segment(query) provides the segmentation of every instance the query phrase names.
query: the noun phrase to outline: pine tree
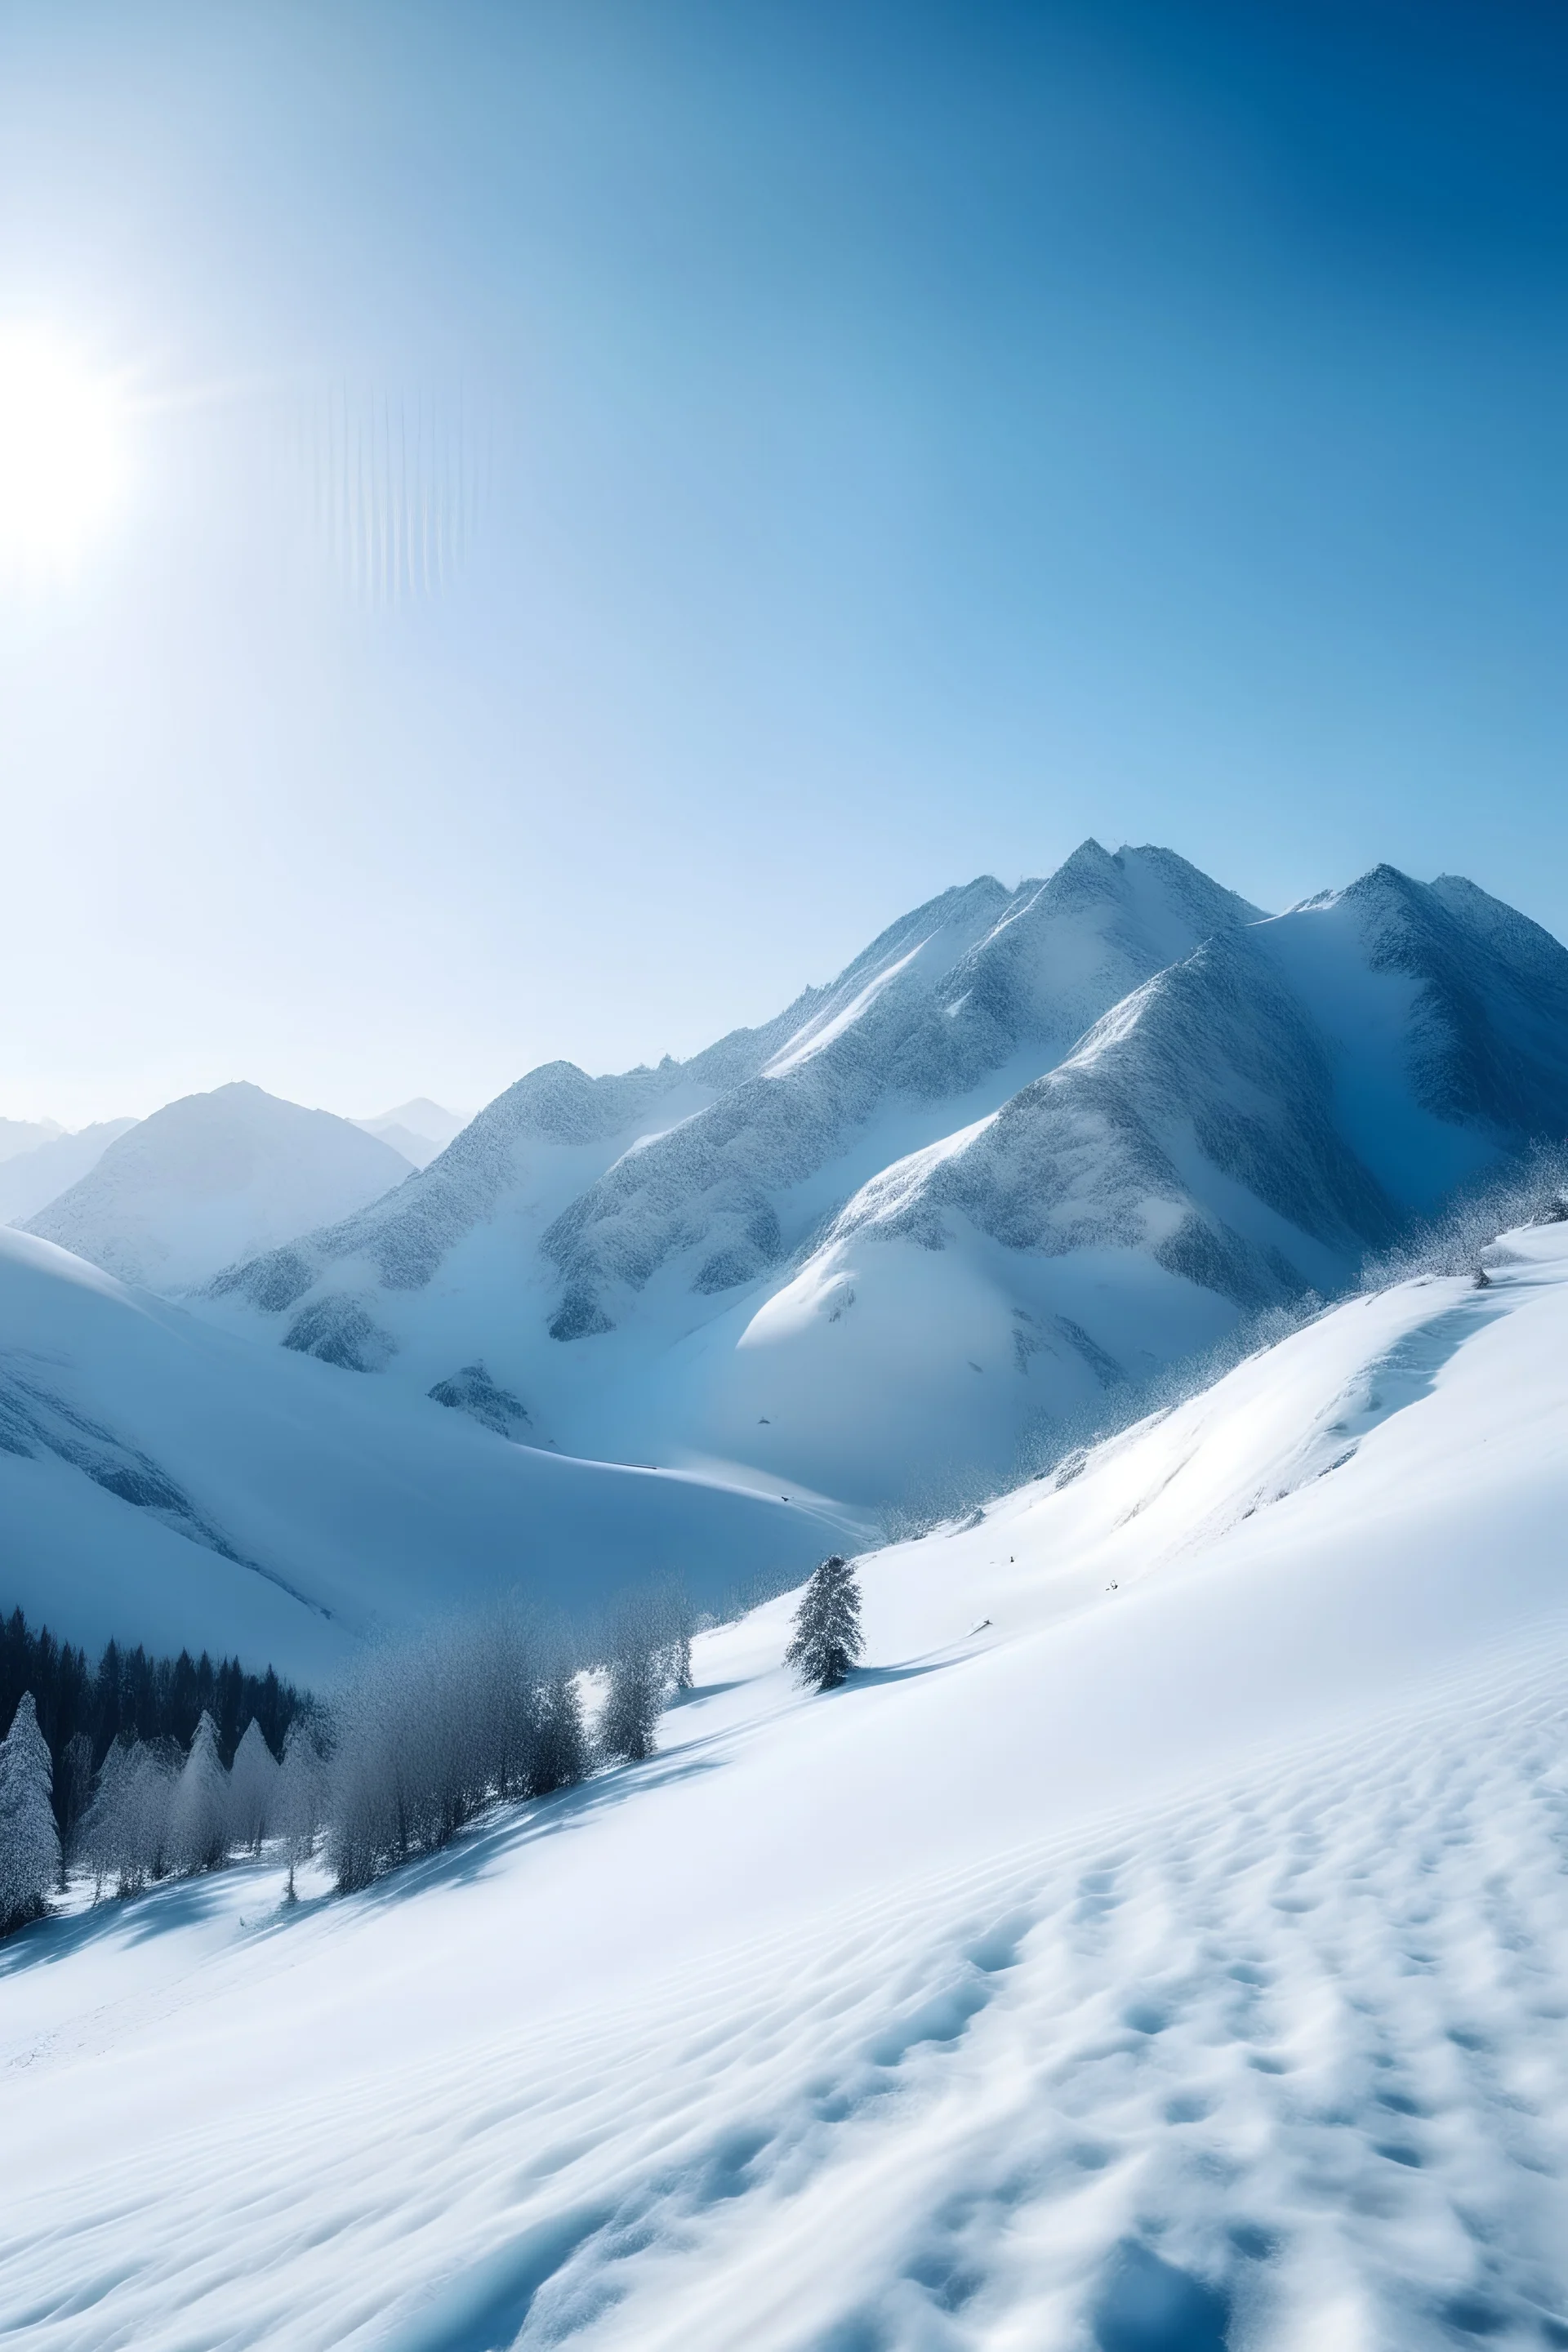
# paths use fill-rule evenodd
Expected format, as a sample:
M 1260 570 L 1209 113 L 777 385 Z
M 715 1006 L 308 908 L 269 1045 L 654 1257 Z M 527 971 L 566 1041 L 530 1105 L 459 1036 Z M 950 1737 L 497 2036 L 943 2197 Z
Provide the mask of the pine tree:
M 52 1806 L 52 1766 L 48 1749 L 37 1724 L 36 1705 L 31 1693 L 25 1693 L 17 1705 L 7 1737 L 0 1746 L 0 1934 L 42 1914 L 60 1872 L 60 1851 Z
M 136 1744 L 126 1813 L 128 1847 L 133 1868 L 133 1885 L 139 1885 L 150 1878 L 156 1881 L 181 1866 L 173 1851 L 174 1806 L 184 1763 L 179 1742 L 167 1734 Z
M 688 1691 L 693 1687 L 692 1654 L 692 1619 L 689 1607 L 678 1591 L 664 1596 L 661 1611 L 665 1622 L 665 1633 L 661 1652 L 660 1662 L 666 1681 L 675 1691 Z
M 834 1555 L 824 1560 L 810 1579 L 795 1618 L 794 1633 L 784 1658 L 801 1683 L 823 1692 L 841 1685 L 862 1654 L 863 1641 L 859 1620 L 860 1594 L 856 1573 L 841 1555 Z
M 289 1868 L 285 1899 L 291 1903 L 296 1899 L 295 1876 L 298 1864 L 310 1857 L 321 1820 L 324 1799 L 324 1769 L 314 1737 L 304 1717 L 298 1715 L 289 1727 L 275 1793 L 275 1822 L 286 1841 Z
M 663 1706 L 666 1681 L 659 1652 L 633 1640 L 619 1644 L 610 1659 L 608 1688 L 598 1725 L 597 1742 L 601 1753 L 609 1759 L 644 1760 L 656 1751 L 658 1720 Z
M 56 1815 L 61 1826 L 61 1845 L 67 1856 L 72 1856 L 83 1818 L 90 1802 L 92 1785 L 92 1740 L 89 1732 L 77 1731 L 65 1744 L 55 1777 Z
M 585 1777 L 590 1760 L 589 1744 L 584 1725 L 576 1679 L 570 1671 L 562 1670 L 539 1693 L 531 1764 L 529 1794 L 541 1797 L 578 1782 Z
M 205 1707 L 199 1716 L 188 1754 L 174 1790 L 169 1826 L 169 1854 L 174 1869 L 192 1874 L 217 1866 L 225 1858 L 228 1839 L 228 1780 L 219 1757 L 216 1727 Z
M 645 1607 L 649 1622 L 647 1639 L 658 1645 L 660 1667 L 667 1685 L 677 1691 L 689 1690 L 693 1685 L 691 1652 L 694 1620 L 691 1605 L 679 1580 L 668 1580 L 657 1587 Z
M 119 1895 L 130 1895 L 165 1873 L 170 1863 L 170 1819 L 174 1794 L 182 1766 L 178 1747 L 171 1741 L 138 1742 L 133 1739 L 115 1739 L 100 1771 L 96 1790 L 83 1818 L 77 1850 L 80 1858 L 95 1874 L 97 1895 L 101 1895 L 105 1881 L 113 1876 Z
M 279 1768 L 256 1720 L 252 1717 L 238 1743 L 229 1778 L 229 1841 L 258 1853 L 262 1840 L 269 1833 L 276 1800 Z
M 96 1787 L 83 1815 L 77 1841 L 78 1858 L 95 1874 L 95 1900 L 101 1895 L 105 1882 L 112 1876 L 125 1892 L 124 1846 L 127 1785 L 133 1769 L 133 1744 L 117 1738 L 111 1742 L 99 1772 Z

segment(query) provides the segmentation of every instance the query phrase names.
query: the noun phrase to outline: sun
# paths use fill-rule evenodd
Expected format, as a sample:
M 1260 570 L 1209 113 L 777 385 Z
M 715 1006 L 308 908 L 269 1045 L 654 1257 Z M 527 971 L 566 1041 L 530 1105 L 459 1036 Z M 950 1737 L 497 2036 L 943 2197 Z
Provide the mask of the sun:
M 119 394 L 112 380 L 98 374 L 67 346 L 40 331 L 0 328 L 0 571 L 29 579 L 70 572 L 109 520 L 123 486 L 123 436 Z

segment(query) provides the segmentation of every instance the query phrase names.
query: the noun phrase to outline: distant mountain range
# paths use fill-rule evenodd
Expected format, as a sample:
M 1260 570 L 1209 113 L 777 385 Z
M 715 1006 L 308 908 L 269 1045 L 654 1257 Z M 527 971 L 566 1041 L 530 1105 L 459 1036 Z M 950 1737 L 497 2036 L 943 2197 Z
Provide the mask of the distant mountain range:
M 1010 890 L 988 877 L 944 894 L 890 927 L 834 982 L 689 1059 L 596 1078 L 556 1062 L 521 1078 L 416 1170 L 384 1139 L 401 1128 L 434 1145 L 441 1114 L 423 1101 L 356 1125 L 237 1084 L 174 1104 L 123 1133 L 20 1234 L 0 1234 L 0 1517 L 10 1546 L 1 1594 L 77 1637 L 197 1638 L 316 1672 L 362 1633 L 504 1582 L 570 1606 L 662 1567 L 705 1598 L 864 1539 L 876 1514 L 965 1478 L 1000 1484 L 1048 1433 L 1128 1412 L 1153 1375 L 1271 1306 L 1342 1289 L 1420 1213 L 1534 1138 L 1568 1136 L 1568 950 L 1466 880 L 1418 883 L 1389 868 L 1270 917 L 1161 848 L 1106 850 L 1088 842 L 1053 877 Z
M 47 1139 L 31 1144 L 0 1161 L 0 1223 L 19 1223 L 41 1211 L 96 1166 L 104 1150 L 138 1123 L 128 1118 L 95 1123 L 74 1132 L 60 1130 Z
M 59 1139 L 67 1132 L 59 1123 L 51 1119 L 34 1121 L 0 1118 L 0 1164 Z
M 827 988 L 809 990 L 763 1029 L 733 1033 L 692 1059 L 596 1080 L 563 1062 L 536 1069 L 486 1108 L 423 1171 L 375 1202 L 236 1262 L 213 1284 L 209 1306 L 234 1327 L 426 1396 L 478 1373 L 563 1452 L 714 1465 L 863 1504 L 888 1501 L 954 1467 L 1004 1470 L 1032 1430 L 1081 1412 L 1272 1303 L 1345 1286 L 1362 1261 L 1459 1183 L 1537 1135 L 1568 1133 L 1568 953 L 1547 933 L 1463 879 L 1420 884 L 1389 867 L 1271 918 L 1163 848 L 1106 850 L 1089 841 L 1053 877 L 1010 890 L 988 877 L 942 895 L 890 927 Z
M 109 1147 L 140 1122 L 124 1117 L 68 1131 L 54 1121 L 26 1122 L 0 1119 L 0 1223 L 22 1224 L 37 1216 L 93 1170 Z M 348 1122 L 392 1149 L 408 1167 L 424 1168 L 462 1130 L 466 1119 L 421 1097 L 377 1117 Z M 282 1153 L 286 1162 L 294 1157 L 288 1138 L 288 1116 L 299 1107 L 279 1103 L 283 1119 Z M 112 1216 L 101 1231 L 105 1247 L 116 1247 L 119 1225 Z M 84 1242 L 95 1239 L 89 1223 L 79 1228 Z M 382 1184 L 389 1179 L 385 1162 L 375 1169 Z M 358 1197 L 371 1199 L 379 1186 L 373 1182 Z M 152 1269 L 142 1278 L 156 1278 Z

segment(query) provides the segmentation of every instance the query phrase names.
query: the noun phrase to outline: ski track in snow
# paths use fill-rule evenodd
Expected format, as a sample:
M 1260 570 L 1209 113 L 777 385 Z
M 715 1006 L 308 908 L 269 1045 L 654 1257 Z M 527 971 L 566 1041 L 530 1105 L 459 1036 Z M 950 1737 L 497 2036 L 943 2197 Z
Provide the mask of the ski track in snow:
M 1344 1744 L 1321 1742 L 1250 1780 L 936 1886 L 898 1888 L 605 2013 L 512 2033 L 437 2064 L 398 2063 L 312 2105 L 296 2101 L 143 2153 L 87 2150 L 70 2196 L 14 2201 L 0 2238 L 0 2335 L 41 2347 L 395 2345 L 400 2352 L 481 2352 L 497 2346 L 933 2347 L 1026 2344 L 1202 2352 L 1252 2343 L 1568 2345 L 1568 1726 L 1561 1657 L 1520 1683 L 1518 1668 Z

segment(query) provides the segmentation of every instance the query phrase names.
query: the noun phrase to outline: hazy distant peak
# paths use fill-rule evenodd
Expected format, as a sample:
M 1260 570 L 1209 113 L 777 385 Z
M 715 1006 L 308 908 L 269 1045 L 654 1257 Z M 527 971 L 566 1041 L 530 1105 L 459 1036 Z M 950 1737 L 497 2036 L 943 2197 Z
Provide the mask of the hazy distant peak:
M 122 1118 L 92 1124 L 74 1132 L 65 1132 L 0 1161 L 0 1223 L 18 1223 L 37 1214 L 89 1172 L 110 1145 L 138 1124 L 133 1118 Z
M 427 1097 L 417 1097 L 381 1114 L 351 1122 L 363 1131 L 388 1144 L 418 1170 L 426 1167 L 469 1123 L 463 1115 L 450 1112 Z
M 422 1131 L 433 1134 L 444 1129 L 454 1135 L 468 1122 L 464 1115 L 449 1111 L 428 1097 L 416 1097 L 374 1117 L 353 1122 L 367 1129 L 395 1120 L 420 1128 Z
M 58 1122 L 48 1118 L 34 1121 L 0 1118 L 0 1163 L 59 1139 L 67 1132 Z
M 89 1171 L 30 1220 L 28 1229 L 125 1279 L 172 1291 L 195 1287 L 228 1264 L 382 1196 L 413 1173 L 410 1162 L 387 1144 L 331 1113 L 285 1101 L 247 1081 L 237 1081 L 172 1102 L 112 1141 Z

